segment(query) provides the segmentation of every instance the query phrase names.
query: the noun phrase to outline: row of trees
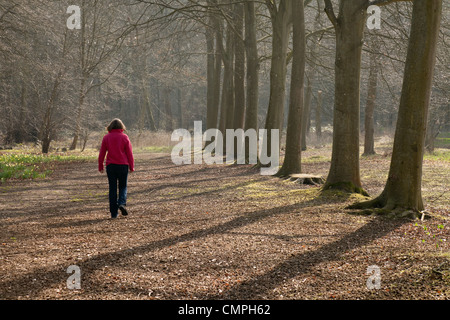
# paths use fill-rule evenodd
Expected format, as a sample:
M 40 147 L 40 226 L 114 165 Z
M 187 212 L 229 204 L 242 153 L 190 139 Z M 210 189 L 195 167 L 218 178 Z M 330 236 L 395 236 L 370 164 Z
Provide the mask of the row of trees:
M 397 125 L 394 156 L 401 146 L 407 150 L 417 150 L 417 155 L 392 161 L 412 161 L 410 174 L 417 174 L 423 148 L 422 135 L 426 127 L 419 125 L 409 129 L 421 133 L 412 140 L 401 143 L 404 117 L 410 117 L 407 123 L 412 123 L 415 113 L 406 96 L 420 94 L 421 110 L 428 110 L 422 121 L 428 118 L 428 146 L 432 147 L 433 138 L 448 122 L 448 22 L 445 17 L 439 29 L 441 0 L 423 1 L 365 0 L 268 0 L 264 1 L 206 0 L 177 0 L 77 1 L 81 11 L 80 30 L 69 30 L 66 25 L 68 3 L 64 1 L 35 1 L 32 5 L 23 0 L 0 0 L 0 52 L 3 57 L 0 88 L 2 118 L 0 132 L 7 142 L 19 142 L 29 139 L 41 142 L 43 152 L 48 152 L 51 141 L 64 134 L 72 136 L 71 149 L 86 144 L 90 131 L 103 127 L 108 119 L 119 116 L 127 123 L 129 128 L 172 131 L 175 127 L 188 127 L 196 120 L 205 120 L 205 128 L 232 129 L 285 129 L 286 150 L 283 165 L 277 175 L 284 176 L 301 172 L 301 151 L 306 149 L 309 132 L 314 130 L 318 142 L 325 126 L 332 126 L 333 138 L 332 161 L 325 188 L 340 188 L 352 192 L 365 193 L 360 180 L 359 167 L 360 132 L 364 132 L 365 155 L 374 153 L 374 130 L 384 124 Z M 381 29 L 370 30 L 365 26 L 369 15 L 367 10 L 372 4 L 383 8 Z M 423 49 L 432 53 L 420 70 L 408 72 L 410 65 L 419 66 L 420 57 L 413 56 Z M 434 77 L 436 86 L 431 87 L 431 69 L 435 50 L 438 67 Z M 423 206 L 404 200 L 397 200 L 402 205 L 420 210 Z M 433 30 L 424 29 L 420 19 L 429 19 Z M 274 142 L 270 134 L 264 142 L 268 151 Z M 429 91 L 412 90 L 410 82 Z M 429 93 L 434 99 L 429 111 L 427 102 Z M 389 177 L 399 178 L 395 166 Z M 416 33 L 426 33 L 426 38 L 415 39 Z M 418 194 L 407 190 L 404 185 L 403 194 Z M 413 179 L 402 171 L 402 179 Z M 406 105 L 410 112 L 402 112 Z
M 408 46 L 396 128 L 393 155 L 388 181 L 382 194 L 374 200 L 356 207 L 369 206 L 384 207 L 388 209 L 405 208 L 419 211 L 424 209 L 420 192 L 421 188 L 422 162 L 425 143 L 426 122 L 432 90 L 435 61 L 438 45 L 443 1 L 417 1 L 413 3 Z M 333 137 L 331 165 L 324 189 L 339 189 L 366 194 L 361 184 L 359 163 L 360 101 L 362 58 L 367 12 L 370 5 L 386 6 L 397 1 L 371 1 L 367 0 L 349 1 L 339 1 L 337 16 L 332 1 L 324 0 L 325 12 L 334 29 L 335 37 L 335 47 Z M 286 153 L 283 165 L 277 175 L 284 176 L 301 172 L 302 129 L 305 106 L 304 87 L 306 60 L 306 36 L 304 6 L 312 1 L 301 1 L 279 0 L 278 5 L 273 1 L 266 1 L 272 24 L 272 49 L 270 69 L 270 95 L 265 124 L 266 129 L 283 129 L 284 119 L 284 104 L 290 29 L 293 24 L 292 69 L 288 119 L 286 137 Z M 222 103 L 218 126 L 220 130 L 241 128 L 256 129 L 250 125 L 244 126 L 241 104 L 241 61 L 239 48 L 242 16 L 237 4 L 229 3 L 230 15 L 227 32 L 227 52 L 222 46 L 221 35 L 216 37 L 220 54 L 215 57 L 223 60 L 225 68 Z M 369 85 L 365 124 L 366 134 L 365 152 L 373 153 L 373 113 L 378 77 L 376 53 L 372 51 L 370 59 Z M 252 33 L 256 29 L 249 23 L 247 36 L 248 48 L 252 48 Z M 218 105 L 211 102 L 208 115 L 213 125 L 217 115 L 213 108 Z M 265 142 L 267 150 L 271 150 L 272 139 L 269 134 Z M 247 73 L 250 85 L 253 78 L 252 70 L 249 66 Z M 246 118 L 255 114 L 248 104 Z M 247 10 L 243 10 L 249 17 L 253 12 L 247 2 Z M 234 80 L 231 76 L 233 56 L 235 60 Z M 247 62 L 254 60 L 249 49 Z M 215 71 L 212 59 L 209 68 Z M 376 39 L 371 46 L 375 50 Z M 234 87 L 234 95 L 230 94 Z
M 235 104 L 253 116 L 246 117 L 247 127 L 264 126 L 267 121 L 273 121 L 274 116 L 266 117 L 270 105 L 285 105 L 279 115 L 282 129 L 287 127 L 287 113 L 290 87 L 284 82 L 270 81 L 281 72 L 289 82 L 292 57 L 292 40 L 285 46 L 279 46 L 280 39 L 272 28 L 282 30 L 286 19 L 282 17 L 283 3 L 240 2 L 236 9 L 232 9 L 233 1 L 122 1 L 78 1 L 81 11 L 81 30 L 67 30 L 66 25 L 68 1 L 37 1 L 32 4 L 22 0 L 2 1 L 0 5 L 1 16 L 0 25 L 3 80 L 0 87 L 2 119 L 0 128 L 2 139 L 7 144 L 33 140 L 49 147 L 49 141 L 72 134 L 72 149 L 78 144 L 84 145 L 91 131 L 103 127 L 108 119 L 116 115 L 124 118 L 130 128 L 169 131 L 176 127 L 191 127 L 194 120 L 204 119 L 211 128 L 211 121 L 219 121 L 214 114 L 224 104 L 223 77 L 231 71 L 221 63 L 228 45 L 238 48 L 236 80 L 238 85 L 227 91 L 237 97 Z M 371 122 L 378 132 L 395 125 L 411 10 L 411 5 L 394 3 L 383 8 L 381 30 L 365 30 L 362 65 L 362 83 L 368 83 L 361 87 L 361 132 L 366 132 L 366 154 L 373 153 Z M 319 142 L 325 127 L 329 134 L 333 118 L 334 88 L 334 30 L 325 13 L 323 1 L 305 1 L 306 50 L 305 113 L 302 138 L 305 150 L 307 136 Z M 445 40 L 448 30 L 444 23 L 438 60 L 439 67 L 430 118 L 428 146 L 432 147 L 433 139 L 448 119 L 447 107 L 448 103 L 448 50 Z M 47 79 L 58 70 L 57 65 L 65 67 L 58 85 L 59 96 L 50 121 L 45 126 L 45 108 L 36 108 L 38 91 L 32 79 Z M 286 71 L 280 68 L 283 57 L 279 50 L 287 52 Z M 228 22 L 232 22 L 237 16 L 242 21 L 231 24 L 227 36 Z M 369 74 L 376 75 L 377 82 L 368 81 Z M 213 67 L 205 68 L 206 63 L 215 63 L 216 73 Z M 244 112 L 237 110 L 241 117 L 235 121 L 242 121 Z M 291 32 L 291 22 L 283 35 Z M 211 116 L 206 121 L 207 105 Z M 272 53 L 272 42 L 276 44 L 276 48 Z M 65 46 L 67 52 L 58 55 Z M 368 99 L 375 92 L 376 99 Z M 242 90 L 242 79 L 247 87 Z M 270 114 L 275 114 L 271 106 Z

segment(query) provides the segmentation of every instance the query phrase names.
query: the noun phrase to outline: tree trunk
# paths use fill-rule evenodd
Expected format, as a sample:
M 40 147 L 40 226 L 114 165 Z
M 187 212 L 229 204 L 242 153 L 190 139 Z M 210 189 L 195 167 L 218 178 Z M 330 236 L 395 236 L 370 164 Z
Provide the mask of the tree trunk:
M 234 65 L 233 63 L 234 59 L 234 51 L 233 44 L 234 46 L 233 28 L 230 22 L 228 23 L 226 34 L 226 45 L 225 49 L 221 44 L 221 55 L 223 60 L 224 66 L 224 72 L 222 92 L 222 97 L 220 114 L 219 125 L 219 130 L 224 134 L 227 129 L 232 129 L 233 123 L 234 118 L 230 119 L 233 114 L 234 110 L 234 77 L 233 79 Z M 224 148 L 225 146 L 225 140 L 224 142 Z
M 245 124 L 245 130 L 251 129 L 258 130 L 258 114 L 259 92 L 259 61 L 257 45 L 257 39 L 256 35 L 257 31 L 256 24 L 256 17 L 254 1 L 248 0 L 245 3 L 245 41 L 246 55 L 247 71 L 246 78 L 247 82 L 246 101 Z M 248 143 L 245 143 L 245 160 L 248 164 L 250 157 L 249 158 L 250 149 Z
M 26 99 L 27 91 L 26 87 L 24 83 L 22 83 L 21 97 L 21 101 L 19 113 L 19 120 L 18 125 L 15 132 L 15 142 L 18 143 L 23 143 L 25 139 L 25 135 L 27 131 L 26 129 L 25 120 L 25 114 L 24 116 L 26 105 Z
M 435 143 L 436 139 L 439 134 L 438 126 L 437 121 L 433 120 L 428 122 L 425 144 L 426 151 L 429 153 L 433 153 L 435 148 Z
M 48 154 L 50 147 L 51 139 L 47 136 L 42 139 L 42 150 L 41 150 L 43 154 Z
M 364 129 L 365 133 L 364 148 L 363 156 L 371 155 L 375 154 L 374 143 L 374 113 L 377 91 L 378 71 L 378 67 L 376 59 L 376 53 L 372 52 L 370 55 L 370 66 L 367 98 L 365 112 L 365 122 Z M 371 39 L 372 44 L 372 48 L 375 49 L 375 43 L 374 39 Z
M 290 27 L 292 19 L 291 10 L 291 0 L 280 0 L 279 9 L 271 8 L 271 19 L 273 31 L 272 42 L 272 52 L 270 78 L 270 92 L 269 103 L 265 125 L 267 132 L 267 137 L 263 142 L 263 149 L 267 150 L 271 150 L 271 143 L 280 143 L 280 141 L 272 141 L 271 134 L 271 129 L 277 129 L 282 131 L 283 127 L 283 122 L 285 102 L 286 88 L 287 58 L 287 54 L 290 32 Z
M 307 150 L 307 145 L 306 138 L 309 137 L 310 129 L 311 114 L 311 110 L 310 106 L 312 93 L 312 84 L 316 81 L 318 76 L 316 67 L 316 63 L 318 52 L 318 48 L 317 44 L 321 41 L 318 35 L 317 38 L 313 36 L 312 44 L 309 55 L 310 65 L 309 69 L 306 73 L 306 77 L 308 80 L 308 85 L 306 89 L 306 93 L 305 100 L 303 116 L 302 129 L 302 151 Z M 318 31 L 321 27 L 321 14 L 323 11 L 322 4 L 322 0 L 317 0 L 317 12 L 315 18 L 314 27 L 314 31 Z
M 384 208 L 383 212 L 388 212 L 395 209 L 400 212 L 411 210 L 413 216 L 417 216 L 417 212 L 423 210 L 424 206 L 421 193 L 422 169 L 425 136 L 428 111 L 431 93 L 436 53 L 442 10 L 442 0 L 432 0 L 428 1 L 414 0 L 410 36 L 406 61 L 403 86 L 399 109 L 392 158 L 388 178 L 383 192 L 376 198 L 370 201 L 350 206 L 352 208 L 379 207 Z
M 140 134 L 145 128 L 147 118 L 150 131 L 156 131 L 156 126 L 152 108 L 149 85 L 146 80 L 144 76 L 141 76 L 141 85 L 142 95 L 138 97 L 140 101 L 142 96 L 142 100 L 139 104 L 138 119 L 138 127 Z
M 165 125 L 166 131 L 170 131 L 169 132 L 173 130 L 173 121 L 171 105 L 170 96 L 171 89 L 170 88 L 166 86 L 164 89 L 164 95 L 165 115 Z
M 234 129 L 244 128 L 245 112 L 245 56 L 244 33 L 244 8 L 243 4 L 237 3 L 235 6 L 235 32 L 234 36 L 235 40 L 235 57 L 234 80 L 235 91 L 234 114 Z
M 321 144 L 322 132 L 322 128 L 321 124 L 322 120 L 321 121 L 322 115 L 322 91 L 319 90 L 318 93 L 317 100 L 315 120 L 316 134 L 316 138 L 317 142 L 316 142 L 318 146 Z
M 222 41 L 221 31 L 217 22 L 217 29 L 215 35 L 216 48 L 215 49 L 215 70 L 213 82 L 214 84 L 213 90 L 214 94 L 213 95 L 213 103 L 214 107 L 212 117 L 214 119 L 215 124 L 213 128 L 218 128 L 219 124 L 219 113 L 221 94 L 220 96 L 221 90 L 222 66 L 223 61 L 221 47 L 218 43 Z
M 155 121 L 153 113 L 152 103 L 150 97 L 150 91 L 148 87 L 148 86 L 144 89 L 145 91 L 145 102 L 147 113 L 148 118 L 149 122 L 149 127 L 151 131 L 155 131 L 157 130 Z
M 306 49 L 304 11 L 303 1 L 297 1 L 295 0 L 291 2 L 293 15 L 296 17 L 293 21 L 293 54 L 289 109 L 286 139 L 286 149 L 285 158 L 281 169 L 277 172 L 276 176 L 284 177 L 293 174 L 301 173 L 302 125 L 304 98 L 305 56 Z
M 156 130 L 158 130 L 162 128 L 161 111 L 161 98 L 159 82 L 156 78 L 154 81 L 155 82 L 154 85 L 156 92 L 156 103 L 155 122 Z
M 335 82 L 335 101 L 333 123 L 333 140 L 331 166 L 324 189 L 334 188 L 352 192 L 366 194 L 361 185 L 359 166 L 359 144 L 360 110 L 360 79 L 361 59 L 364 29 L 366 21 L 366 6 L 367 0 L 354 0 L 352 1 L 340 1 L 339 18 L 333 17 L 327 6 L 327 13 L 335 25 L 336 39 Z
M 221 80 L 222 58 L 223 53 L 222 50 L 222 32 L 218 18 L 211 12 L 209 12 L 209 22 L 211 26 L 207 28 L 206 32 L 207 44 L 207 53 L 208 51 L 207 60 L 207 114 L 206 129 L 212 129 L 219 128 L 219 116 L 220 98 Z M 207 0 L 208 5 L 218 5 L 215 1 Z M 211 141 L 205 143 L 204 147 L 215 142 Z
M 207 129 L 216 128 L 217 124 L 218 104 L 216 104 L 215 95 L 216 95 L 215 84 L 215 78 L 217 73 L 216 66 L 215 44 L 215 31 L 211 28 L 215 25 L 212 13 L 208 13 L 210 14 L 209 21 L 211 25 L 206 27 L 206 34 L 207 56 L 207 120 L 206 127 Z
M 235 100 L 235 80 L 234 82 L 235 77 L 234 58 L 235 47 L 233 31 L 232 32 L 232 27 L 231 25 L 227 37 L 230 37 L 227 47 L 227 57 L 230 60 L 227 62 L 229 65 L 228 72 L 229 70 L 229 76 L 226 90 L 225 91 L 226 98 L 227 104 L 226 102 L 225 130 L 223 131 L 224 135 L 226 129 L 233 129 L 234 127 Z
M 70 147 L 69 150 L 75 150 L 77 145 L 81 130 L 81 124 L 83 111 L 83 107 L 85 98 L 85 90 L 86 82 L 87 78 L 83 73 L 82 77 L 79 92 L 78 108 L 75 120 L 75 130 L 73 139 Z
M 308 134 L 309 125 L 310 117 L 310 104 L 311 100 L 312 90 L 310 83 L 310 80 L 308 80 L 308 85 L 306 88 L 306 92 L 304 104 L 304 112 L 302 112 L 302 151 L 308 150 L 307 149 L 307 147 L 306 138 Z
M 428 122 L 426 131 L 425 146 L 425 150 L 429 153 L 433 153 L 435 148 L 435 143 L 436 139 L 440 132 L 441 123 L 445 123 L 445 114 L 440 114 L 437 106 L 430 107 L 428 114 Z
M 177 91 L 177 128 L 183 128 L 183 113 L 181 89 L 178 86 Z
M 86 18 L 84 14 L 81 16 L 80 51 L 79 60 L 80 66 L 79 64 L 80 69 L 79 69 L 81 77 L 79 90 L 78 107 L 76 116 L 75 121 L 75 130 L 73 139 L 69 150 L 75 150 L 77 145 L 81 130 L 81 120 L 83 111 L 83 107 L 85 96 L 85 89 L 88 76 L 86 72 L 86 58 L 87 60 L 86 51 L 86 41 L 85 34 Z M 86 5 L 85 1 L 82 1 L 82 7 L 84 10 Z

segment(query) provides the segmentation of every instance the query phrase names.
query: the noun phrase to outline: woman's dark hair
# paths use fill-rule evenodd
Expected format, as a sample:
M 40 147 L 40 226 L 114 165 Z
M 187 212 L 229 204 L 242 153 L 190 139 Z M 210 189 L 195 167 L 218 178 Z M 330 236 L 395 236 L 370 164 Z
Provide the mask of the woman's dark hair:
M 117 119 L 113 119 L 109 125 L 108 124 L 107 131 L 110 132 L 112 130 L 117 129 L 126 130 L 126 128 L 122 121 L 120 119 L 116 118 Z

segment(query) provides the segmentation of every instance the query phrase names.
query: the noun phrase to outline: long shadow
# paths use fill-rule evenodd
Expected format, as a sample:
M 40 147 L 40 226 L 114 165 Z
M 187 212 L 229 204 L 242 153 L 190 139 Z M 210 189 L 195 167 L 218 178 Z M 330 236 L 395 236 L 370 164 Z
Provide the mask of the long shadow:
M 96 219 L 82 220 L 76 221 L 60 222 L 62 223 L 48 224 L 47 227 L 50 228 L 56 228 L 75 227 L 80 227 L 88 225 L 98 224 L 99 223 L 103 223 L 105 220 L 105 218 L 98 218 Z
M 208 182 L 214 180 L 214 177 L 210 177 L 208 178 L 200 179 L 184 181 L 182 182 L 175 182 L 164 184 L 160 184 L 146 188 L 140 188 L 140 190 L 134 190 L 130 192 L 130 196 L 133 195 L 144 194 L 148 194 L 163 190 L 169 188 L 180 188 L 193 185 L 204 182 Z
M 196 193 L 191 193 L 171 198 L 166 198 L 158 200 L 152 200 L 151 203 L 162 203 L 166 202 L 177 201 L 185 199 L 199 197 L 219 193 L 223 193 L 230 190 L 241 187 L 247 186 L 263 179 L 261 179 L 246 181 L 232 185 L 221 187 L 220 186 L 212 189 Z M 157 190 L 161 190 L 162 188 L 175 187 L 180 188 L 183 186 L 179 184 L 171 184 L 165 185 L 160 187 L 156 187 Z M 190 181 L 185 184 L 190 185 L 193 183 Z M 204 179 L 199 181 L 206 181 L 210 179 Z
M 371 222 L 354 232 L 333 243 L 323 246 L 315 251 L 297 255 L 291 257 L 268 272 L 256 278 L 240 284 L 227 291 L 227 297 L 235 299 L 256 298 L 267 290 L 274 287 L 286 278 L 291 278 L 308 270 L 313 266 L 321 262 L 334 260 L 347 250 L 351 250 L 369 243 L 374 240 L 385 235 L 400 226 L 401 222 L 389 221 L 385 222 L 379 219 Z M 233 219 L 228 222 L 204 229 L 194 230 L 184 234 L 150 242 L 145 244 L 108 253 L 103 253 L 89 258 L 83 261 L 76 262 L 84 274 L 88 274 L 105 265 L 114 265 L 131 256 L 143 254 L 175 245 L 179 243 L 200 239 L 212 235 L 225 233 L 237 228 L 243 227 L 273 216 L 285 214 L 295 210 L 318 204 L 317 201 L 312 200 L 307 202 L 260 210 L 244 214 Z M 2 283 L 0 287 L 0 298 L 7 299 L 15 299 L 20 296 L 35 296 L 41 291 L 53 285 L 65 283 L 68 276 L 65 272 L 70 262 L 52 267 L 38 268 L 31 272 Z M 204 296 L 208 299 L 223 299 L 225 296 Z
M 93 196 L 90 198 L 84 198 L 87 196 L 81 195 L 84 199 L 79 202 L 76 199 L 76 194 L 73 199 L 63 198 L 65 199 L 55 199 L 51 205 L 45 204 L 43 199 L 33 199 L 34 208 L 13 208 L 15 209 L 7 208 L 3 208 L 0 212 L 0 217 L 9 217 L 20 218 L 24 217 L 23 222 L 44 220 L 45 219 L 53 217 L 60 217 L 73 214 L 80 211 L 79 203 L 83 204 L 83 212 L 86 213 L 95 210 L 91 207 L 103 204 L 106 212 L 108 210 L 107 195 L 101 195 Z M 7 222 L 1 221 L 2 225 L 7 225 L 17 223 L 13 221 Z M 89 204 L 88 207 L 85 205 Z
M 338 240 L 323 246 L 312 252 L 306 252 L 292 256 L 276 266 L 269 271 L 257 277 L 241 283 L 233 287 L 224 294 L 220 295 L 209 295 L 202 298 L 215 300 L 226 299 L 236 299 L 240 300 L 253 299 L 262 299 L 265 293 L 269 292 L 283 282 L 310 271 L 316 265 L 322 263 L 336 260 L 345 252 L 364 246 L 377 239 L 382 237 L 401 226 L 407 220 L 388 220 L 381 218 L 373 220 L 354 232 L 345 236 Z
M 4 210 L 7 216 L 21 217 L 25 217 L 25 221 L 33 221 L 47 219 L 47 218 L 72 214 L 74 211 L 78 211 L 77 204 L 73 199 L 64 199 L 58 201 L 54 204 L 50 205 L 42 205 L 42 203 L 36 200 L 36 206 L 33 210 L 33 214 L 20 208 Z M 199 170 L 195 170 L 173 175 L 167 178 L 172 178 L 176 176 L 185 177 L 201 173 L 208 176 L 206 178 L 165 184 L 147 188 L 141 188 L 137 190 L 130 185 L 129 195 L 130 197 L 142 194 L 148 194 L 174 187 L 179 188 L 185 186 L 195 185 L 203 182 L 207 182 L 219 179 L 222 177 L 230 178 L 236 176 L 254 175 L 253 171 L 240 171 L 231 173 L 227 171 L 221 175 L 207 173 L 211 171 L 215 173 L 214 167 L 206 167 Z M 106 186 L 105 177 L 97 174 L 93 179 L 87 179 L 89 182 L 83 184 L 84 189 L 89 190 L 106 190 Z M 213 190 L 209 190 L 202 193 L 185 195 L 180 198 L 161 200 L 159 202 L 178 200 L 194 196 L 199 196 L 214 193 L 232 188 L 234 186 L 224 187 L 218 187 Z M 107 212 L 107 196 L 96 197 L 81 200 L 83 204 L 89 203 L 90 205 L 105 204 L 105 209 Z M 22 188 L 14 188 L 14 190 L 20 192 L 26 190 L 34 191 L 47 189 L 51 191 L 52 187 L 49 183 L 36 189 L 35 185 Z M 68 185 L 65 189 L 72 189 L 75 185 Z M 235 185 L 237 187 L 248 184 L 248 183 Z M 5 223 L 5 225 L 12 224 L 15 222 Z M 90 209 L 84 208 L 90 212 Z
M 207 176 L 206 178 L 169 183 L 146 188 L 141 188 L 141 190 L 133 190 L 132 193 L 133 195 L 142 194 L 147 194 L 162 190 L 168 188 L 179 188 L 184 186 L 195 185 L 199 183 L 205 182 L 216 181 L 222 178 L 240 177 L 247 176 L 252 176 L 256 174 L 250 170 L 230 174 L 229 172 L 219 175 L 213 169 L 213 173 Z M 211 170 L 210 168 L 203 168 L 199 170 L 186 172 L 169 176 L 168 178 L 181 177 L 181 176 L 185 178 L 196 173 L 202 173 L 204 174 Z M 260 181 L 268 178 L 258 175 L 256 175 L 260 178 L 255 181 Z M 218 191 L 222 190 L 222 188 L 217 188 Z M 173 198 L 168 200 L 174 200 Z M 250 182 L 254 182 L 254 180 Z
M 82 261 L 75 262 L 81 269 L 83 273 L 88 274 L 93 271 L 106 265 L 113 265 L 130 256 L 143 254 L 181 243 L 206 237 L 211 235 L 224 233 L 237 228 L 248 225 L 272 216 L 289 213 L 293 210 L 308 206 L 308 202 L 295 204 L 256 211 L 251 213 L 247 213 L 235 218 L 228 222 L 203 229 L 195 230 L 184 234 L 150 242 L 150 243 L 120 250 L 113 252 L 100 254 Z M 52 267 L 37 268 L 33 271 L 8 281 L 4 281 L 0 286 L 0 298 L 5 299 L 15 299 L 19 296 L 35 296 L 41 291 L 53 285 L 64 283 L 67 279 L 66 269 L 72 263 L 68 262 Z M 310 203 L 312 205 L 318 203 Z
M 243 235 L 254 237 L 272 238 L 278 240 L 286 241 L 287 242 L 299 244 L 303 244 L 304 243 L 299 240 L 303 239 L 308 238 L 313 238 L 322 237 L 320 238 L 329 237 L 333 237 L 341 235 L 343 234 L 322 235 L 320 234 L 297 235 L 283 235 L 266 233 L 244 232 L 228 232 L 228 234 L 240 236 L 245 236 Z

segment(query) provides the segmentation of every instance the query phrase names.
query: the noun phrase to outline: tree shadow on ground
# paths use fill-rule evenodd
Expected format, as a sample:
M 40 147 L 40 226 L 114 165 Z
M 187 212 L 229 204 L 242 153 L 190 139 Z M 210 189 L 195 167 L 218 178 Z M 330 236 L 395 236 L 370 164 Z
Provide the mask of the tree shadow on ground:
M 228 290 L 225 295 L 205 295 L 199 299 L 253 299 L 261 297 L 264 293 L 278 285 L 285 280 L 306 272 L 314 266 L 323 262 L 336 260 L 345 252 L 365 245 L 378 238 L 382 237 L 399 227 L 405 221 L 395 220 L 385 220 L 378 218 L 373 220 L 354 232 L 344 236 L 339 240 L 323 246 L 312 252 L 308 252 L 291 256 L 286 260 L 273 268 L 268 272 L 250 280 L 241 283 Z M 201 239 L 212 235 L 223 234 L 238 228 L 252 224 L 267 218 L 293 212 L 306 207 L 318 205 L 317 198 L 309 201 L 267 209 L 258 210 L 250 213 L 245 213 L 224 223 L 155 241 L 141 245 L 130 247 L 112 252 L 102 253 L 77 262 L 83 273 L 86 277 L 106 265 L 115 265 L 135 255 L 140 255 L 172 246 L 181 243 Z M 60 284 L 64 284 L 68 276 L 66 272 L 69 262 L 50 267 L 37 268 L 33 271 L 3 282 L 0 288 L 0 296 L 4 299 L 15 299 L 21 296 L 36 297 L 42 290 Z
M 366 245 L 375 240 L 384 236 L 400 227 L 407 220 L 391 220 L 379 218 L 372 220 L 354 232 L 347 235 L 338 240 L 323 246 L 311 252 L 311 251 L 294 255 L 274 267 L 269 271 L 257 277 L 244 282 L 239 283 L 223 294 L 219 295 L 210 295 L 203 297 L 206 299 L 238 299 L 242 300 L 249 299 L 261 299 L 266 293 L 271 291 L 283 282 L 310 271 L 313 267 L 321 263 L 337 260 L 344 253 Z

